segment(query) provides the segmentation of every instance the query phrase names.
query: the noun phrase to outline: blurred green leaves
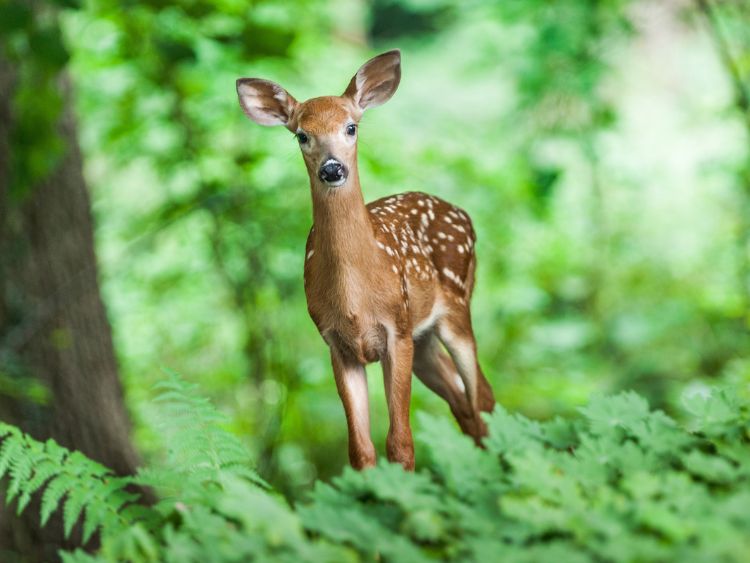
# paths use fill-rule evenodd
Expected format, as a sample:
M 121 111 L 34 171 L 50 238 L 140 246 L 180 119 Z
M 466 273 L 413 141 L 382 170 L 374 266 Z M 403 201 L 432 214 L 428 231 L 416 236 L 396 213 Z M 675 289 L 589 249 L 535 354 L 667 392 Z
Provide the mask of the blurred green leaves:
M 28 37 L 28 48 L 32 58 L 41 66 L 46 67 L 47 70 L 59 71 L 66 64 L 69 59 L 69 55 L 62 40 L 61 30 L 55 25 L 48 25 L 32 30 Z
M 17 198 L 28 192 L 38 182 L 44 179 L 57 163 L 65 150 L 58 130 L 63 104 L 63 97 L 67 94 L 63 70 L 70 56 L 62 37 L 57 7 L 44 4 L 33 7 L 27 3 L 14 0 L 9 0 L 0 6 L 0 56 L 6 59 L 5 64 L 13 65 L 15 86 L 13 92 L 11 131 L 11 161 L 9 182 L 11 195 Z M 65 8 L 75 7 L 76 2 L 59 2 Z
M 299 99 L 341 92 L 360 63 L 379 50 L 403 48 L 403 80 L 390 104 L 365 116 L 361 124 L 360 165 L 366 199 L 410 189 L 428 190 L 469 210 L 478 233 L 478 284 L 472 308 L 482 363 L 504 407 L 542 418 L 575 411 L 592 393 L 634 388 L 657 406 L 675 414 L 684 387 L 697 380 L 750 378 L 743 366 L 750 350 L 739 283 L 737 172 L 744 167 L 744 140 L 725 108 L 731 102 L 713 52 L 682 12 L 634 7 L 633 2 L 464 2 L 459 9 L 443 0 L 392 0 L 376 2 L 190 0 L 186 2 L 93 0 L 72 11 L 49 3 L 38 15 L 24 3 L 8 1 L 0 5 L 3 49 L 24 62 L 14 145 L 19 161 L 12 167 L 19 193 L 45 172 L 61 149 L 55 135 L 39 134 L 58 117 L 62 89 L 55 78 L 62 64 L 71 71 L 88 178 L 94 190 L 99 255 L 106 297 L 131 402 L 147 401 L 158 364 L 168 364 L 200 380 L 230 417 L 232 428 L 251 438 L 261 474 L 291 498 L 303 494 L 316 476 L 332 476 L 345 461 L 345 424 L 324 345 L 307 317 L 301 281 L 304 241 L 311 223 L 307 178 L 294 141 L 286 131 L 254 126 L 239 112 L 233 84 L 240 75 L 278 80 Z M 386 432 L 387 418 L 379 370 L 371 371 L 373 433 L 379 446 Z M 447 407 L 417 383 L 414 406 L 448 418 Z M 546 438 L 533 428 L 518 428 L 518 434 L 559 444 L 570 443 L 570 427 L 560 423 Z M 147 456 L 158 455 L 159 443 L 146 423 L 136 423 L 136 437 Z M 430 512 L 417 514 L 409 525 L 427 538 L 443 525 Z M 594 439 L 584 447 L 592 460 L 602 448 Z M 457 457 L 474 455 L 455 442 Z M 61 9 L 62 39 L 53 16 Z M 743 32 L 734 22 L 725 29 Z
M 31 8 L 28 3 L 17 1 L 8 1 L 0 5 L 0 30 L 7 34 L 24 30 L 31 26 L 33 19 Z

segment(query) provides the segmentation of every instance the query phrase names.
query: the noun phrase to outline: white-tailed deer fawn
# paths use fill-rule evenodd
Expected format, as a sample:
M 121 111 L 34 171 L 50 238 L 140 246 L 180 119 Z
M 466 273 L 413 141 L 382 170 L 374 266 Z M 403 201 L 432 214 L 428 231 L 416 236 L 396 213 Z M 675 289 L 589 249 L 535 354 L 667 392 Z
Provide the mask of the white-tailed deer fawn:
M 378 360 L 382 363 L 390 423 L 386 446 L 388 459 L 412 470 L 415 463 L 409 417 L 412 370 L 427 386 L 447 401 L 462 430 L 478 443 L 487 430 L 479 412 L 493 410 L 493 393 L 478 364 L 469 306 L 475 279 L 475 235 L 467 213 L 436 197 L 420 192 L 403 193 L 365 204 L 360 186 L 357 163 L 357 127 L 364 110 L 384 103 L 393 95 L 400 81 L 400 52 L 394 49 L 370 60 L 357 71 L 342 96 L 315 97 L 300 104 L 283 87 L 263 79 L 243 78 L 236 82 L 241 107 L 250 119 L 262 125 L 282 125 L 296 134 L 310 179 L 314 223 L 307 240 L 304 281 L 309 313 L 329 348 L 335 379 L 348 422 L 350 463 L 357 469 L 375 464 L 376 455 L 370 434 L 368 395 L 365 365 Z

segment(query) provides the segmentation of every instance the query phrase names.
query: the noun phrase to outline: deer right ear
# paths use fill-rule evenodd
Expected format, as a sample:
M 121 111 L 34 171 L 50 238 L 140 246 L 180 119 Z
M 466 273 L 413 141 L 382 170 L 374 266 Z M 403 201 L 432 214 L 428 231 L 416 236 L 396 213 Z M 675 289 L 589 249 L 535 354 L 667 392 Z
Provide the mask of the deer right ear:
M 244 112 L 250 119 L 259 124 L 268 126 L 275 125 L 283 125 L 287 127 L 298 102 L 281 86 L 273 82 L 261 79 L 251 78 L 239 78 L 236 84 L 240 104 Z

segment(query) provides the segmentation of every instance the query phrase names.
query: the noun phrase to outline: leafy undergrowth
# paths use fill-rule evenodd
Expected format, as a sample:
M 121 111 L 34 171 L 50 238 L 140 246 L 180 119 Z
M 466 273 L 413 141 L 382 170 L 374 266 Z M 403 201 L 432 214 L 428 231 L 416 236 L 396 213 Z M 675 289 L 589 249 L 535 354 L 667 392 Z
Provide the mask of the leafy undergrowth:
M 190 386 L 174 376 L 162 385 L 160 428 L 169 446 L 169 455 L 161 466 L 147 468 L 133 478 L 118 478 L 102 466 L 53 442 L 38 443 L 9 425 L 0 425 L 0 475 L 8 476 L 7 499 L 23 511 L 33 494 L 41 494 L 41 522 L 61 508 L 68 532 L 81 517 L 86 538 L 98 530 L 102 541 L 98 553 L 62 553 L 65 562 L 116 561 L 220 562 L 239 561 L 515 561 L 747 561 L 750 554 L 750 402 L 736 390 L 724 388 L 685 400 L 686 426 L 680 426 L 660 411 L 650 411 L 645 401 L 633 392 L 593 399 L 577 419 L 538 423 L 498 408 L 488 419 L 490 431 L 485 450 L 478 449 L 446 419 L 422 416 L 420 439 L 430 454 L 421 470 L 412 474 L 386 462 L 360 474 L 348 468 L 330 484 L 318 483 L 309 500 L 292 509 L 250 469 L 248 457 L 237 438 L 222 429 L 221 415 Z M 155 487 L 162 499 L 151 508 L 140 506 L 130 491 L 133 484 Z

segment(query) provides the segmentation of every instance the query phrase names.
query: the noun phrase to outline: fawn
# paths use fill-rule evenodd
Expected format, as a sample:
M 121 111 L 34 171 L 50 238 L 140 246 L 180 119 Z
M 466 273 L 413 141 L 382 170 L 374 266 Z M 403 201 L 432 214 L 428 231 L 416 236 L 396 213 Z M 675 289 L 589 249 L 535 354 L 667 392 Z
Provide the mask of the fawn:
M 376 456 L 370 433 L 368 394 L 365 364 L 381 361 L 390 422 L 386 445 L 388 459 L 413 470 L 414 454 L 409 415 L 412 370 L 425 385 L 447 401 L 463 432 L 479 443 L 487 430 L 479 412 L 494 409 L 493 393 L 478 364 L 469 305 L 475 279 L 475 235 L 470 218 L 464 211 L 436 197 L 415 191 L 383 198 L 365 205 L 358 175 L 357 158 L 357 129 L 364 110 L 384 103 L 395 93 L 401 79 L 400 50 L 391 50 L 368 61 L 357 71 L 342 96 L 316 97 L 300 103 L 278 84 L 263 79 L 243 78 L 236 81 L 240 105 L 250 119 L 261 125 L 283 125 L 296 135 L 310 179 L 314 223 L 307 239 L 304 272 L 304 286 L 310 315 L 330 351 L 335 380 L 348 423 L 350 465 L 359 469 L 375 464 Z

